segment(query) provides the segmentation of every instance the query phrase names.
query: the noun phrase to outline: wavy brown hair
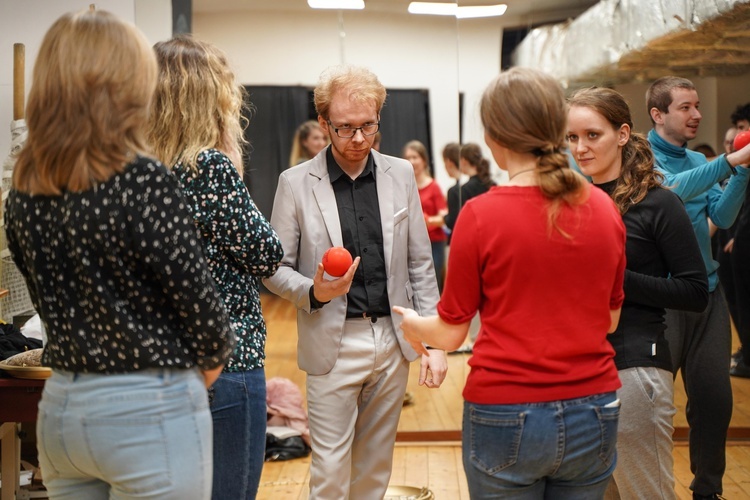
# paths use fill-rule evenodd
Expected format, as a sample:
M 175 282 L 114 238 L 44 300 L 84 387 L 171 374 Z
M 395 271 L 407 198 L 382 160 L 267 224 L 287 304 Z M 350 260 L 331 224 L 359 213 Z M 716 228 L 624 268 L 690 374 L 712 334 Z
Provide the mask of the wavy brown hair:
M 537 157 L 536 171 L 541 192 L 550 202 L 547 211 L 549 226 L 568 236 L 556 223 L 561 204 L 566 203 L 572 206 L 581 204 L 588 198 L 589 186 L 585 178 L 569 168 L 568 158 L 564 152 L 567 115 L 564 95 L 560 84 L 552 77 L 538 70 L 528 68 L 514 67 L 498 75 L 489 85 L 482 96 L 480 113 L 485 132 L 490 138 L 509 150 L 523 154 L 531 153 Z
M 135 156 L 148 151 L 142 132 L 148 119 L 149 105 L 156 82 L 157 67 L 153 53 L 146 39 L 138 29 L 104 10 L 86 11 L 65 14 L 54 23 L 44 36 L 33 71 L 33 80 L 27 103 L 28 138 L 16 161 L 13 184 L 18 191 L 38 195 L 60 195 L 63 191 L 82 192 L 122 171 Z
M 231 159 L 238 171 L 242 174 L 242 145 L 246 143 L 243 134 L 243 117 L 241 112 L 245 104 L 245 92 L 243 87 L 237 83 L 224 53 L 212 45 L 195 39 L 188 35 L 179 35 L 169 40 L 157 43 L 154 47 L 159 67 L 159 75 L 148 133 L 148 137 L 158 158 L 170 166 L 180 163 L 194 171 L 197 167 L 197 157 L 204 149 L 215 148 L 221 150 Z
M 648 141 L 643 135 L 632 132 L 633 124 L 629 107 L 623 96 L 615 90 L 599 87 L 592 87 L 579 90 L 572 95 L 568 100 L 570 106 L 576 106 L 587 107 L 595 111 L 608 121 L 614 130 L 619 130 L 623 124 L 627 124 L 631 130 L 628 142 L 623 146 L 621 154 L 622 158 L 620 174 L 617 180 L 616 186 L 611 195 L 621 214 L 626 213 L 629 208 L 643 200 L 650 189 L 661 185 L 664 179 L 662 174 L 654 169 L 654 157 Z

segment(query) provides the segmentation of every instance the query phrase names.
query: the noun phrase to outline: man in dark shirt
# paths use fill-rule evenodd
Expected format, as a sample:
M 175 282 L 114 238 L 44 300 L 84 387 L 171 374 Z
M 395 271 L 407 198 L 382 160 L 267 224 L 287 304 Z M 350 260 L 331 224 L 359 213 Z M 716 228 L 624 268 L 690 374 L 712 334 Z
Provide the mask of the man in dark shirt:
M 383 155 L 371 149 L 387 92 L 374 74 L 363 68 L 340 66 L 325 72 L 314 92 L 319 123 L 331 138 L 331 145 L 312 159 L 280 175 L 271 221 L 282 242 L 285 255 L 277 274 L 263 281 L 269 290 L 293 302 L 298 308 L 298 364 L 307 374 L 307 399 L 313 452 L 310 475 L 310 498 L 383 498 L 390 478 L 394 443 L 409 371 L 408 363 L 419 357 L 400 332 L 400 316 L 389 314 L 393 305 L 415 308 L 422 314 L 434 314 L 439 297 L 430 244 L 411 164 L 401 159 Z M 343 277 L 332 279 L 324 273 L 321 257 L 332 246 L 344 246 L 356 259 Z M 443 351 L 432 350 L 422 360 L 419 383 L 433 388 L 441 386 L 447 367 Z

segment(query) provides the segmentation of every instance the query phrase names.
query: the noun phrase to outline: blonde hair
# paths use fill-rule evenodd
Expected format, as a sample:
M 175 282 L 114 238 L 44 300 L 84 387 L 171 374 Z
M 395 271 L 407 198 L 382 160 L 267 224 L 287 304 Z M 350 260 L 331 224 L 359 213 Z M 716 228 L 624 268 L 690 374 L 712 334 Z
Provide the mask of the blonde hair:
M 348 65 L 342 65 L 329 68 L 321 75 L 320 80 L 314 91 L 314 102 L 317 113 L 325 119 L 329 119 L 330 106 L 333 98 L 338 92 L 344 92 L 347 98 L 373 104 L 379 114 L 386 99 L 386 90 L 375 74 L 366 68 Z
M 323 130 L 319 123 L 315 120 L 307 120 L 300 125 L 295 132 L 292 147 L 290 154 L 289 165 L 290 167 L 295 166 L 304 161 L 311 159 L 313 155 L 310 152 L 303 144 L 314 130 L 320 130 L 323 134 Z
M 142 132 L 148 119 L 149 105 L 156 82 L 157 68 L 153 53 L 146 39 L 138 29 L 106 11 L 87 11 L 68 13 L 59 18 L 45 34 L 34 68 L 32 85 L 28 99 L 26 118 L 29 136 L 16 161 L 13 184 L 18 191 L 42 195 L 59 195 L 63 191 L 82 192 L 122 171 L 135 156 L 148 150 Z
M 540 71 L 528 68 L 514 67 L 496 77 L 485 90 L 481 100 L 481 119 L 487 135 L 505 148 L 521 154 L 534 154 L 537 158 L 537 173 L 541 192 L 550 202 L 547 212 L 549 224 L 562 234 L 568 236 L 555 224 L 562 202 L 576 206 L 588 198 L 588 184 L 585 178 L 570 169 L 567 156 L 564 152 L 567 111 L 563 92 L 559 83 L 550 76 Z
M 157 43 L 154 47 L 159 67 L 159 78 L 153 103 L 148 137 L 158 158 L 172 167 L 179 163 L 195 171 L 197 167 L 197 157 L 202 151 L 215 147 L 228 155 L 241 175 L 243 169 L 241 155 L 242 145 L 246 143 L 243 134 L 243 118 L 241 112 L 244 106 L 245 89 L 237 83 L 224 53 L 212 45 L 195 39 L 187 35 L 179 35 L 167 41 Z

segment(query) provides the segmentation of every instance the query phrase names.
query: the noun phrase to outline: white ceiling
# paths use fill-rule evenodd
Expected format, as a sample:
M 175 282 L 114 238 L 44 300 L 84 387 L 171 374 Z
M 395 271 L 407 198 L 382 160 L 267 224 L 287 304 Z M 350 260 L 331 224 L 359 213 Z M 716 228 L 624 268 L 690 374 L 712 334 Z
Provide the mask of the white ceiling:
M 500 3 L 508 4 L 508 9 L 505 15 L 498 19 L 501 25 L 527 25 L 550 22 L 559 21 L 575 17 L 597 2 L 597 0 L 458 0 L 459 5 L 488 5 Z M 263 10 L 288 11 L 293 15 L 303 15 L 310 10 L 306 0 L 193 0 L 193 14 L 234 11 Z M 411 0 L 365 0 L 366 7 L 365 11 L 407 15 L 407 7 Z

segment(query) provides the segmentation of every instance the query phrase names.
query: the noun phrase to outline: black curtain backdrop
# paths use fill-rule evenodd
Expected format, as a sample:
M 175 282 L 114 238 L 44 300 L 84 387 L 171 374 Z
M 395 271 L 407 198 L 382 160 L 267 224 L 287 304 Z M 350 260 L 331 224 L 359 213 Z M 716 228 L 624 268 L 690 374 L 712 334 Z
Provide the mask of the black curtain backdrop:
M 251 86 L 245 86 L 252 106 L 249 116 L 249 124 L 245 131 L 245 138 L 250 142 L 246 149 L 245 164 L 245 182 L 256 205 L 265 216 L 270 219 L 279 174 L 288 167 L 289 157 L 293 138 L 296 128 L 302 123 L 310 118 L 310 108 L 314 110 L 311 100 L 311 90 L 305 87 Z
M 249 142 L 245 158 L 245 181 L 252 197 L 260 211 L 270 219 L 279 175 L 288 167 L 289 156 L 295 130 L 304 121 L 316 118 L 312 97 L 312 89 L 304 87 L 260 86 L 245 86 L 253 109 L 249 114 L 249 124 L 245 131 L 245 137 Z M 412 90 L 397 89 L 389 90 L 385 105 L 381 113 L 381 153 L 401 157 L 403 147 L 409 140 L 420 140 L 431 152 L 429 93 L 425 90 Z
M 429 153 L 432 149 L 430 126 L 429 92 L 425 90 L 394 89 L 388 91 L 386 102 L 381 113 L 381 127 L 382 139 L 380 151 L 391 156 L 402 157 L 403 147 L 406 143 L 412 140 L 418 140 L 424 144 Z M 434 174 L 433 159 L 430 157 L 430 171 Z

